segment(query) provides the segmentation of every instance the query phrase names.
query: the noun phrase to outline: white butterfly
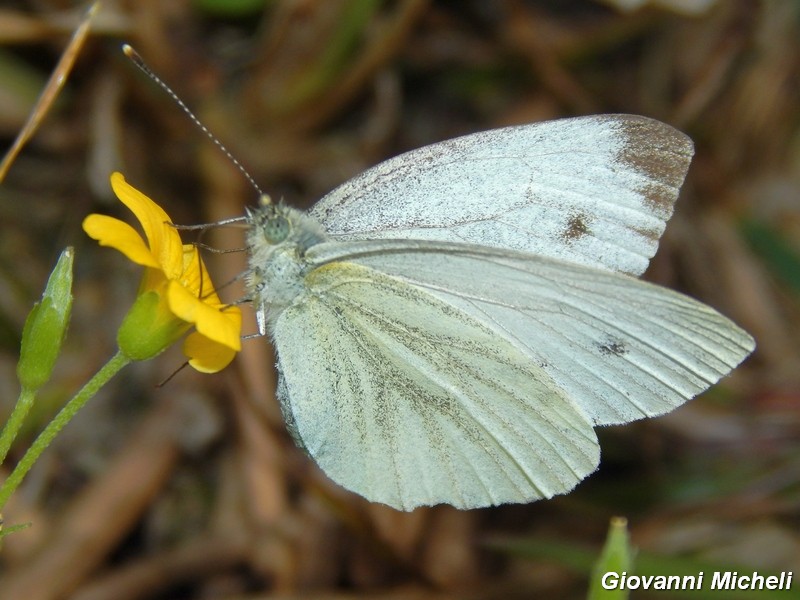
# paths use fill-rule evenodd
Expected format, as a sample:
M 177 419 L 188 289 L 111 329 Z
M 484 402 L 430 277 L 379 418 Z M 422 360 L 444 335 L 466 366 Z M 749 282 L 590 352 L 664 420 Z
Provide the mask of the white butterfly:
M 278 353 L 279 399 L 292 437 L 334 481 L 370 500 L 404 510 L 442 502 L 467 509 L 510 502 L 527 502 L 567 492 L 598 467 L 600 450 L 593 426 L 623 423 L 666 413 L 714 384 L 754 350 L 752 337 L 709 307 L 681 294 L 635 279 L 646 269 L 671 214 L 694 149 L 690 139 L 668 125 L 635 115 L 603 115 L 554 121 L 478 133 L 421 148 L 379 164 L 329 193 L 307 213 L 266 203 L 249 214 L 250 295 L 257 307 L 260 329 L 271 335 Z

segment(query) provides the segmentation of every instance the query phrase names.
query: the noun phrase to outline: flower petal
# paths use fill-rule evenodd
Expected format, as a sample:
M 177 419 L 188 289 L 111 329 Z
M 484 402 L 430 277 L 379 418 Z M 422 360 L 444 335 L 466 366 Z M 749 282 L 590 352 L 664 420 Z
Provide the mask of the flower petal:
M 214 287 L 212 280 L 204 262 L 202 261 L 198 247 L 193 244 L 186 244 L 184 247 L 184 266 L 182 275 L 179 283 L 192 294 L 199 298 L 206 304 L 214 306 L 218 309 L 225 305 L 221 302 Z
M 160 269 L 160 265 L 157 259 L 145 244 L 140 234 L 129 225 L 117 219 L 105 215 L 91 214 L 83 220 L 83 230 L 92 238 L 96 240 L 103 246 L 111 247 L 118 250 L 134 263 L 153 268 Z
M 206 302 L 212 299 L 212 303 L 219 303 L 219 300 L 214 289 L 210 276 L 201 258 L 197 246 L 190 244 L 183 245 L 183 268 L 179 283 L 192 294 Z
M 111 184 L 115 194 L 134 214 L 141 224 L 147 238 L 150 249 L 168 279 L 175 279 L 180 276 L 183 265 L 183 246 L 179 234 L 171 224 L 171 220 L 165 211 L 145 195 L 128 184 L 121 173 L 116 172 L 111 175 Z
M 198 332 L 211 340 L 236 351 L 241 350 L 241 341 L 240 337 L 242 320 L 241 311 L 238 307 L 219 304 L 209 304 L 207 298 L 202 300 L 197 298 L 177 282 L 171 281 L 168 286 L 167 297 L 170 309 L 175 315 L 183 320 L 194 324 Z
M 196 370 L 203 373 L 214 373 L 219 371 L 226 367 L 233 359 L 238 352 L 225 345 L 217 343 L 207 338 L 202 334 L 195 332 L 186 337 L 183 348 L 184 355 L 189 358 L 189 364 Z

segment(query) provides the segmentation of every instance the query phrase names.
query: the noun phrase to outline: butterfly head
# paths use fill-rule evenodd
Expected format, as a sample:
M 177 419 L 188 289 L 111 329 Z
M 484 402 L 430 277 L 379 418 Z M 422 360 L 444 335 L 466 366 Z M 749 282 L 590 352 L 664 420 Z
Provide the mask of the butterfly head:
M 279 244 L 287 239 L 292 231 L 292 225 L 287 217 L 272 210 L 271 214 L 266 214 L 258 225 L 259 231 L 267 243 L 271 245 L 275 245 Z
M 254 209 L 248 210 L 247 219 L 250 229 L 248 236 L 248 243 L 251 249 L 270 248 L 286 245 L 295 247 L 299 254 L 303 254 L 309 247 L 326 240 L 327 236 L 319 223 L 304 212 L 287 206 L 281 203 L 273 204 L 266 198 L 262 197 L 258 207 Z

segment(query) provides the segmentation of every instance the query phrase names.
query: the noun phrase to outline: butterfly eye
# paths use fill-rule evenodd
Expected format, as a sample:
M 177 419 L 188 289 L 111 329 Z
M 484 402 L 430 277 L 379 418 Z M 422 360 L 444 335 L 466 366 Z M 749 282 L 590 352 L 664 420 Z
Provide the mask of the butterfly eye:
M 285 217 L 278 215 L 274 215 L 265 221 L 263 225 L 263 234 L 267 242 L 274 244 L 280 243 L 286 239 L 291 229 L 289 221 Z

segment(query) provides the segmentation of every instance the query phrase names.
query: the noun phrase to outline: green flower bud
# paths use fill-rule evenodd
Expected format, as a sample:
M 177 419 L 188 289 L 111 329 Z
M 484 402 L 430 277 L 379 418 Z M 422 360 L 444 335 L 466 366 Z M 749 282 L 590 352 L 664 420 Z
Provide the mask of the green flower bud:
M 17 376 L 23 388 L 33 392 L 46 383 L 49 379 L 65 338 L 70 318 L 72 302 L 72 268 L 75 251 L 69 246 L 62 253 L 56 266 L 50 276 L 41 301 L 35 305 L 28 316 L 23 330 L 20 357 L 17 367 Z

